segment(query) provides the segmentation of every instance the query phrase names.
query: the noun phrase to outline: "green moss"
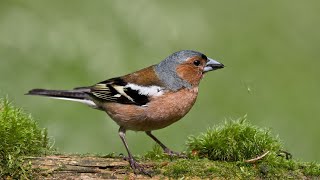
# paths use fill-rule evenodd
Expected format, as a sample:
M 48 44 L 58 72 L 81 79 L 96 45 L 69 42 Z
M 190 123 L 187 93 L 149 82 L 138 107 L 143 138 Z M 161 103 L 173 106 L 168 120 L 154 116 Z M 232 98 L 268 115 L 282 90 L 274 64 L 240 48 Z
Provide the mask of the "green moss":
M 30 176 L 29 170 L 28 166 L 23 166 L 24 163 L 23 158 L 25 156 L 36 155 L 40 155 L 46 153 L 50 149 L 48 141 L 47 130 L 39 128 L 38 124 L 33 120 L 31 116 L 25 113 L 20 109 L 15 107 L 6 99 L 0 99 L 0 177 L 4 177 L 21 178 Z
M 157 144 L 155 144 L 152 149 L 153 150 L 148 151 L 141 159 L 154 160 L 163 160 L 168 158 L 169 156 L 164 153 L 163 152 L 162 148 Z
M 320 177 L 320 164 L 318 164 L 314 162 L 310 162 L 306 163 L 300 163 L 299 165 L 303 172 L 306 176 L 316 176 Z
M 237 162 L 215 161 L 210 160 L 206 159 L 182 159 L 170 162 L 160 170 L 164 176 L 175 178 L 191 177 L 206 178 L 212 179 L 213 178 L 238 179 L 303 179 L 309 177 L 315 178 L 320 176 L 319 175 L 320 170 L 318 165 L 314 165 L 302 163 L 291 160 L 287 160 L 281 157 L 279 158 L 282 160 L 275 162 L 267 162 L 261 163 L 261 162 L 253 164 L 242 162 Z M 306 171 L 314 171 L 311 173 L 306 173 Z
M 316 178 L 320 177 L 320 165 L 316 163 L 305 163 L 292 159 L 291 154 L 284 151 L 279 139 L 272 136 L 270 131 L 256 127 L 250 124 L 244 118 L 239 120 L 226 122 L 222 125 L 211 128 L 208 131 L 197 136 L 191 136 L 187 141 L 187 151 L 190 159 L 171 159 L 164 155 L 160 147 L 156 145 L 153 150 L 148 152 L 144 157 L 159 163 L 155 168 L 155 173 L 173 178 L 177 178 L 194 177 L 201 178 L 249 179 L 295 179 Z M 249 163 L 245 161 L 260 156 L 267 151 L 268 154 L 259 159 Z
M 242 161 L 216 161 L 210 160 L 206 158 L 200 159 L 192 158 L 194 159 L 180 159 L 168 160 L 166 156 L 163 160 L 158 159 L 156 162 L 158 165 L 153 167 L 154 175 L 158 175 L 161 177 L 168 177 L 176 179 L 181 178 L 189 178 L 212 179 L 216 178 L 231 179 L 297 179 L 316 178 L 320 178 L 320 165 L 315 163 L 306 163 L 297 161 L 293 159 L 287 159 L 284 157 L 279 156 L 275 153 L 271 153 L 268 157 L 260 161 L 257 161 L 253 163 L 249 163 Z
M 256 127 L 248 123 L 245 118 L 239 120 L 226 122 L 222 125 L 211 128 L 207 130 L 207 132 L 203 133 L 198 136 L 189 136 L 187 143 L 187 148 L 189 152 L 200 157 L 201 158 L 205 157 L 211 160 L 232 161 L 241 161 L 253 158 L 258 156 L 268 151 L 273 152 L 277 152 L 282 149 L 282 145 L 278 139 L 272 136 L 269 130 Z

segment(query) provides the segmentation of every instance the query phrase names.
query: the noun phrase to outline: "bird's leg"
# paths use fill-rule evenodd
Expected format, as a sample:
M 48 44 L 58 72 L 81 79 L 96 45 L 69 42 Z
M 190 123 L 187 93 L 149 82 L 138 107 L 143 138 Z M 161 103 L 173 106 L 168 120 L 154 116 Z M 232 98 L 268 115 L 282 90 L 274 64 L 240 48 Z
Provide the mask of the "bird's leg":
M 120 127 L 119 130 L 119 135 L 128 153 L 128 158 L 125 159 L 129 162 L 129 163 L 135 174 L 137 173 L 137 171 L 143 174 L 147 175 L 151 177 L 150 173 L 149 173 L 146 171 L 144 169 L 141 165 L 137 163 L 135 159 L 133 157 L 130 151 L 129 150 L 125 137 L 126 129 L 122 127 Z
M 152 131 L 146 131 L 146 134 L 150 137 L 158 144 L 159 144 L 165 153 L 172 157 L 172 156 L 176 156 L 184 158 L 187 156 L 181 153 L 175 152 L 171 150 L 167 147 L 159 140 L 150 132 Z

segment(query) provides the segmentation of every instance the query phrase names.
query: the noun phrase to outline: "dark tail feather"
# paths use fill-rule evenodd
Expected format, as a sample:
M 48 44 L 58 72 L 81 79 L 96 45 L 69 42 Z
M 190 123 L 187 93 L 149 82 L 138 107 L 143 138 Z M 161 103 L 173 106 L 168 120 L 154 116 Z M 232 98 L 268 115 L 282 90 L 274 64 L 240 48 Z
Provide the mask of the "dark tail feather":
M 37 89 L 33 89 L 24 95 L 35 95 L 51 97 L 61 98 L 76 99 L 86 99 L 87 95 L 86 93 L 78 90 L 53 90 Z
M 90 99 L 88 94 L 86 93 L 89 92 L 89 89 L 81 88 L 82 89 L 66 90 L 51 90 L 39 89 L 35 89 L 31 90 L 27 93 L 24 95 L 35 95 L 49 97 L 57 99 L 61 99 L 66 100 L 80 102 L 90 106 L 90 107 L 97 108 L 97 105 L 91 100 Z

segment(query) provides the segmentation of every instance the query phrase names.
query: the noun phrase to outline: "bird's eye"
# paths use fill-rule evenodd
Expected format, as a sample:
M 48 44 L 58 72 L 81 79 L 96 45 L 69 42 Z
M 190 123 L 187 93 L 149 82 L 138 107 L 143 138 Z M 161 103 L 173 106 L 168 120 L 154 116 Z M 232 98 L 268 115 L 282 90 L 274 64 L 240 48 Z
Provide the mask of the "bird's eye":
M 199 66 L 200 65 L 200 61 L 198 60 L 196 60 L 192 63 L 196 66 Z

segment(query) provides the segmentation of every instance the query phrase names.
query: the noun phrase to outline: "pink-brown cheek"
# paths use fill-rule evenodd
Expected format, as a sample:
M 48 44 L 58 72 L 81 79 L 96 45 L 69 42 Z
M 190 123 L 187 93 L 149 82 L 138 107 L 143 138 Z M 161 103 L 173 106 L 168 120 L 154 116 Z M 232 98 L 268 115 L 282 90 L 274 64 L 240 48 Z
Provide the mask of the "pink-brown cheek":
M 202 76 L 203 69 L 202 71 L 201 68 L 194 68 L 194 66 L 179 66 L 181 67 L 177 67 L 177 72 L 178 76 L 185 80 L 191 84 L 194 85 L 198 85 L 200 80 L 201 80 Z

